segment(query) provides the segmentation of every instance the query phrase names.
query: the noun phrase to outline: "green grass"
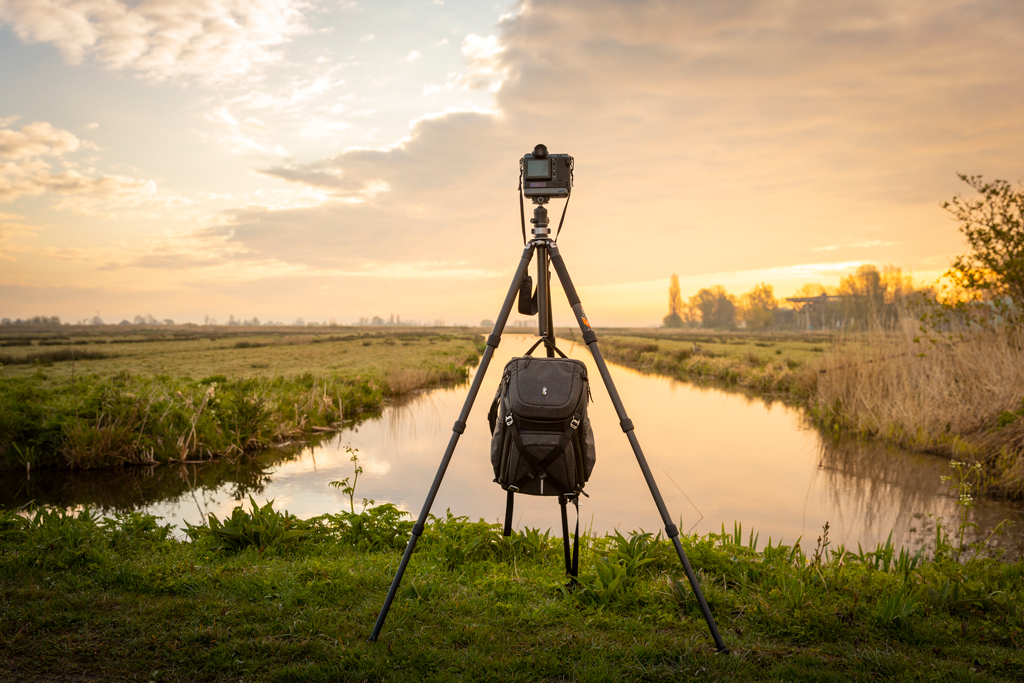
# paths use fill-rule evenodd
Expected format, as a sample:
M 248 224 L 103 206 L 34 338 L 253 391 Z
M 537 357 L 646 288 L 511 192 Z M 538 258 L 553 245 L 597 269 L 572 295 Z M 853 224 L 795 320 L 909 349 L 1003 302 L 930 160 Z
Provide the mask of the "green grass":
M 152 518 L 138 513 L 100 520 L 88 513 L 0 514 L 0 678 L 5 680 L 328 681 L 674 681 L 688 679 L 719 681 L 1018 680 L 1024 665 L 1023 563 L 1006 564 L 984 558 L 955 562 L 948 541 L 914 556 L 886 545 L 855 553 L 820 541 L 814 552 L 773 541 L 758 548 L 754 535 L 735 530 L 683 540 L 731 654 L 717 654 L 670 544 L 647 533 L 584 536 L 579 589 L 565 591 L 560 540 L 532 529 L 503 539 L 499 526 L 446 515 L 431 522 L 417 549 L 378 643 L 367 639 L 400 558 L 410 524 L 391 506 L 300 521 L 255 503 L 225 520 L 190 529 L 191 541 L 176 541 Z M 225 543 L 216 530 L 247 526 L 263 530 Z
M 0 468 L 64 467 L 83 469 L 160 462 L 203 460 L 256 452 L 270 445 L 307 438 L 380 412 L 388 397 L 447 382 L 464 380 L 478 357 L 480 338 L 467 332 L 405 331 L 398 333 L 317 334 L 292 330 L 273 334 L 135 332 L 129 335 L 112 329 L 103 334 L 85 330 L 76 334 L 0 337 L 8 364 L 0 369 Z M 87 354 L 79 348 L 102 348 Z

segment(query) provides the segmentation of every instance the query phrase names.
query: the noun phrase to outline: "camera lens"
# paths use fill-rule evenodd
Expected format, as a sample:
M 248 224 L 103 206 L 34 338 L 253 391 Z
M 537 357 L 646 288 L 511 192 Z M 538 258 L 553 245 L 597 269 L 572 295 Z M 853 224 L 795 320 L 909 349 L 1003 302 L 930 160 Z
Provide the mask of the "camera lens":
M 533 156 L 539 159 L 547 158 L 548 152 L 546 146 L 542 144 L 535 145 L 533 152 Z

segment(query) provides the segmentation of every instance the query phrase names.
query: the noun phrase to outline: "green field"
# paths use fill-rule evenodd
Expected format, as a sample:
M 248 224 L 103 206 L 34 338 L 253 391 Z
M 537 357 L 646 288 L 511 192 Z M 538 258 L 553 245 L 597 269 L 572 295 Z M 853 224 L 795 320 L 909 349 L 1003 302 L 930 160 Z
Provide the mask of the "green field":
M 449 382 L 464 380 L 481 352 L 481 337 L 469 331 L 419 329 L 381 330 L 302 328 L 235 330 L 222 328 L 124 329 L 110 326 L 102 328 L 52 328 L 3 330 L 0 347 L 0 468 L 64 467 L 92 468 L 171 461 L 203 460 L 258 451 L 270 445 L 326 432 L 379 412 L 389 397 Z
M 217 328 L 123 331 L 110 325 L 102 328 L 80 327 L 67 332 L 0 333 L 0 361 L 4 377 L 32 376 L 41 370 L 51 380 L 69 379 L 72 372 L 106 377 L 125 372 L 135 375 L 168 375 L 198 378 L 220 374 L 232 378 L 295 376 L 306 372 L 339 374 L 385 382 L 390 371 L 406 369 L 436 369 L 453 362 L 460 365 L 479 352 L 476 336 L 465 331 L 417 329 L 384 332 L 358 328 L 286 328 L 271 333 L 259 328 L 238 332 Z

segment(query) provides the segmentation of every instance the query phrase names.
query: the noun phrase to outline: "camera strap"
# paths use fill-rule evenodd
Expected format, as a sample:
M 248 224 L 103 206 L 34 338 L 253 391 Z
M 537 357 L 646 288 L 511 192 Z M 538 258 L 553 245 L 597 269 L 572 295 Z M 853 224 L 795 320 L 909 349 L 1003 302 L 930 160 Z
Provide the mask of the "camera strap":
M 559 222 L 559 225 L 554 239 L 555 243 L 561 230 L 568 204 L 571 197 L 567 197 L 565 205 L 563 207 L 563 212 Z
M 520 162 L 519 191 L 519 195 L 521 215 L 521 221 L 523 240 L 525 246 L 527 243 L 525 224 L 525 215 L 523 194 L 522 187 L 524 169 L 523 166 L 523 161 L 521 158 Z M 563 216 L 564 218 L 564 211 Z
M 554 240 L 556 242 L 561 230 L 567 208 L 571 196 L 566 198 L 566 202 L 563 208 L 563 212 L 559 222 L 559 225 Z M 569 159 L 570 187 L 573 181 L 574 161 L 571 156 Z M 522 168 L 522 161 L 521 166 Z

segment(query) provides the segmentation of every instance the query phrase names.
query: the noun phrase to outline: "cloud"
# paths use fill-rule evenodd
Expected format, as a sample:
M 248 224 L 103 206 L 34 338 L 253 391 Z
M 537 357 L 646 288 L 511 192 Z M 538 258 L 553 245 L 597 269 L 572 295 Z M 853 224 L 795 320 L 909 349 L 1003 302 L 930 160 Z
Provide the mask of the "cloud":
M 497 36 L 491 35 L 484 37 L 470 33 L 464 38 L 461 50 L 468 63 L 467 71 L 462 80 L 465 87 L 472 89 L 488 89 L 496 92 L 500 87 L 507 73 L 507 69 L 501 59 L 504 48 Z
M 16 160 L 42 156 L 61 156 L 78 150 L 82 142 L 70 132 L 54 128 L 51 124 L 44 122 L 33 122 L 18 130 L 0 128 L 0 157 L 12 160 Z M 0 123 L 9 125 L 16 119 L 6 119 Z
M 404 59 L 404 61 L 413 62 L 419 60 L 422 56 L 420 52 L 416 50 L 412 50 Z
M 1017 48 L 1024 18 L 1010 0 L 908 0 L 904 2 L 819 3 L 808 0 L 751 0 L 741 3 L 681 3 L 664 0 L 576 3 L 528 0 L 489 35 L 469 35 L 461 42 L 466 73 L 448 81 L 493 93 L 491 110 L 436 112 L 413 121 L 406 138 L 383 147 L 323 152 L 320 159 L 287 158 L 264 123 L 286 113 L 292 132 L 308 120 L 310 140 L 360 112 L 315 107 L 339 87 L 339 73 L 313 73 L 282 88 L 250 86 L 243 98 L 227 99 L 210 116 L 224 145 L 259 157 L 262 174 L 287 182 L 301 202 L 286 194 L 221 200 L 235 206 L 201 231 L 108 259 L 127 279 L 130 266 L 154 271 L 181 268 L 193 272 L 195 282 L 278 277 L 308 284 L 234 290 L 246 297 L 254 290 L 290 303 L 319 296 L 342 301 L 327 285 L 344 280 L 348 301 L 415 300 L 428 311 L 419 317 L 492 317 L 520 253 L 518 160 L 538 142 L 575 156 L 574 193 L 559 244 L 575 283 L 587 297 L 587 308 L 601 323 L 613 323 L 612 300 L 621 320 L 647 305 L 652 323 L 664 314 L 665 277 L 674 272 L 696 288 L 722 281 L 739 292 L 759 281 L 797 286 L 863 262 L 936 263 L 963 248 L 960 237 L 937 203 L 960 189 L 953 172 L 980 172 L 989 177 L 1018 177 L 1024 140 L 1023 52 Z M 46 165 L 65 154 L 0 158 L 0 186 L 50 192 L 59 175 Z M 143 198 L 154 187 L 136 179 L 99 183 L 102 173 L 69 168 L 95 183 L 67 178 L 67 199 L 109 192 L 114 210 L 120 191 Z M 47 151 L 60 145 L 41 134 L 32 138 Z M 389 108 L 382 104 L 370 119 L 387 119 Z M 556 223 L 564 203 L 552 202 L 550 214 Z M 102 64 L 97 47 L 82 54 Z
M 242 106 L 250 109 L 271 111 L 277 113 L 287 113 L 300 114 L 306 111 L 311 103 L 344 84 L 344 80 L 337 76 L 341 66 L 332 66 L 323 73 L 306 79 L 298 78 L 287 80 L 284 85 L 275 92 L 265 89 L 253 90 L 243 95 L 231 99 L 230 103 L 235 106 Z
M 880 259 L 906 263 L 914 244 L 939 255 L 960 245 L 952 228 L 923 241 L 920 236 L 947 227 L 937 206 L 956 169 L 981 164 L 1011 168 L 1024 141 L 1018 122 L 1024 103 L 1016 84 L 1024 59 L 1012 46 L 1024 20 L 1004 1 L 964 14 L 960 4 L 917 0 L 895 7 L 883 2 L 825 7 L 810 1 L 704 5 L 651 0 L 634 4 L 602 0 L 594 7 L 528 1 L 491 36 L 467 35 L 462 45 L 468 68 L 462 84 L 496 90 L 493 113 L 446 112 L 417 120 L 406 139 L 385 149 L 351 150 L 315 162 L 279 164 L 262 172 L 349 201 L 283 212 L 237 211 L 228 220 L 229 238 L 253 252 L 320 267 L 333 258 L 355 267 L 371 254 L 375 263 L 443 261 L 454 245 L 472 251 L 483 270 L 501 269 L 503 249 L 514 250 L 518 237 L 517 160 L 538 142 L 576 157 L 574 201 L 563 234 L 567 257 L 588 265 L 577 277 L 588 280 L 637 281 L 654 272 L 721 273 L 811 261 L 816 248 L 836 244 L 836 263 L 861 258 L 868 243 Z M 366 188 L 388 187 L 373 195 Z
M 230 151 L 238 154 L 262 156 L 285 157 L 289 156 L 288 151 L 281 146 L 267 141 L 269 131 L 263 122 L 255 118 L 248 118 L 241 122 L 236 119 L 226 107 L 219 107 L 205 116 L 206 120 L 214 124 L 216 132 L 211 135 L 221 146 Z
M 52 206 L 57 210 L 66 210 L 77 215 L 113 219 L 165 217 L 174 210 L 188 206 L 192 203 L 186 198 L 161 192 L 154 181 L 116 175 L 102 174 L 94 177 L 86 176 L 73 171 L 49 176 L 46 184 L 48 189 L 62 198 Z
M 21 40 L 28 43 L 50 43 L 56 46 L 70 63 L 77 64 L 90 60 L 108 69 L 131 72 L 144 79 L 155 82 L 195 80 L 209 84 L 227 82 L 249 74 L 257 67 L 279 61 L 281 56 L 278 48 L 306 30 L 303 13 L 310 5 L 304 0 L 143 0 L 139 3 L 116 0 L 0 0 L 0 23 L 9 24 Z
M 153 181 L 95 172 L 83 173 L 73 168 L 55 174 L 45 157 L 62 160 L 68 168 L 75 166 L 63 158 L 83 148 L 95 149 L 95 145 L 79 139 L 70 132 L 55 128 L 47 122 L 32 122 L 19 130 L 0 128 L 0 202 L 10 202 L 22 196 L 36 196 L 51 192 L 60 198 L 52 207 L 58 210 L 67 210 L 77 215 L 112 218 L 153 216 L 190 203 L 185 199 L 159 191 Z

